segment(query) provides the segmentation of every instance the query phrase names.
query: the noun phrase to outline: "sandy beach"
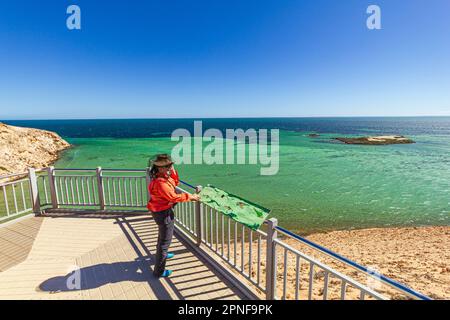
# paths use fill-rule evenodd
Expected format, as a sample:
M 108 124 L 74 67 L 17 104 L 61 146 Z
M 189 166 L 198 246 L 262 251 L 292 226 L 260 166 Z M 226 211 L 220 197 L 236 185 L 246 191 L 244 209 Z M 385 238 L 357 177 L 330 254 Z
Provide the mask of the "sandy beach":
M 450 299 L 450 227 L 444 227 L 381 228 L 344 231 L 338 231 L 309 235 L 308 239 L 382 274 L 434 299 Z M 323 254 L 318 253 L 307 246 L 293 239 L 283 239 L 288 245 L 330 266 L 335 270 L 347 275 L 382 294 L 387 298 L 397 300 L 408 299 L 405 295 L 398 292 L 385 285 L 378 282 L 358 271 Z M 296 256 L 288 252 L 287 259 L 287 282 L 286 299 L 295 299 L 296 267 Z M 308 262 L 303 259 L 300 263 L 299 299 L 307 299 L 309 287 L 308 287 L 310 267 Z M 316 267 L 314 271 L 314 280 L 312 298 L 318 300 L 323 298 L 324 271 Z M 284 252 L 283 248 L 277 248 L 278 258 L 277 291 L 278 298 L 283 297 L 284 265 Z M 341 299 L 341 280 L 330 276 L 329 281 L 328 299 Z M 360 292 L 349 285 L 346 289 L 346 299 L 352 300 L 359 299 Z M 261 251 L 261 267 L 265 270 L 265 245 Z M 256 278 L 257 262 L 252 262 L 252 276 Z M 241 251 L 239 246 L 237 250 L 237 260 L 239 264 Z M 257 251 L 256 241 L 252 243 L 253 252 Z M 249 249 L 246 242 L 244 252 L 246 257 Z M 261 276 L 261 283 L 265 282 L 264 276 Z M 245 263 L 245 270 L 248 271 L 248 263 Z
M 450 227 L 413 227 L 409 228 L 390 228 L 368 229 L 348 231 L 339 231 L 312 235 L 307 238 L 365 266 L 374 268 L 382 274 L 407 285 L 414 289 L 427 295 L 434 299 L 450 299 Z

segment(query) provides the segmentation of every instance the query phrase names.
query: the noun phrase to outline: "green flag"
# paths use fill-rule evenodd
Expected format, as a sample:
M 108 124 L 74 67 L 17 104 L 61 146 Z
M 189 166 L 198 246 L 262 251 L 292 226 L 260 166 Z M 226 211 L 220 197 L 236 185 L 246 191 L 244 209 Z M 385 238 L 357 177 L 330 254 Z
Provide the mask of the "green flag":
M 255 230 L 259 229 L 269 214 L 270 210 L 255 204 L 249 201 L 210 185 L 206 186 L 200 191 L 201 201 L 207 205 L 228 216 L 232 219 L 243 224 L 252 229 Z

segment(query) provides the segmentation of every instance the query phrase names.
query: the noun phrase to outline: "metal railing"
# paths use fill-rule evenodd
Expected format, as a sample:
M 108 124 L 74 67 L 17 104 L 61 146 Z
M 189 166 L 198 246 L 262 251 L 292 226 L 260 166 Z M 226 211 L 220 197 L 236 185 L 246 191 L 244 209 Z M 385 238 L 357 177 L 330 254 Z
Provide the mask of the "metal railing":
M 41 205 L 39 197 L 39 188 L 47 188 L 44 184 L 45 175 L 40 175 L 46 171 L 42 170 L 36 170 L 31 168 L 26 172 L 1 176 L 0 177 L 0 221 L 1 221 L 25 214 L 34 212 L 38 213 Z M 42 193 L 47 200 L 48 194 L 43 189 Z
M 148 201 L 148 193 L 146 189 L 148 178 L 145 170 L 128 170 L 106 169 L 99 168 L 93 169 L 59 169 L 49 168 L 49 176 L 53 177 L 55 189 L 54 191 L 57 202 L 57 207 L 78 206 L 84 207 L 99 206 L 102 211 L 106 208 L 145 208 Z
M 234 271 L 241 275 L 253 285 L 261 291 L 265 291 L 264 279 L 265 275 L 265 270 L 261 264 L 263 256 L 262 252 L 264 243 L 266 239 L 267 234 L 260 230 L 255 231 L 223 214 L 215 209 L 203 203 L 186 202 L 177 204 L 175 207 L 176 223 L 184 232 L 191 236 L 198 246 L 203 245 L 211 251 L 211 253 L 226 263 Z M 181 192 L 188 192 L 179 188 L 177 188 Z
M 408 287 L 382 275 L 374 274 L 371 270 L 278 226 L 275 218 L 266 220 L 262 230 L 255 231 L 201 202 L 186 202 L 177 204 L 174 208 L 177 229 L 187 236 L 194 244 L 211 258 L 224 262 L 240 281 L 266 299 L 362 299 L 389 299 L 388 293 L 402 294 L 406 298 L 428 300 L 428 297 Z M 51 167 L 38 170 L 30 169 L 25 173 L 0 177 L 0 191 L 3 195 L 3 201 L 0 201 L 0 220 L 32 212 L 38 214 L 47 209 L 72 208 L 88 208 L 104 210 L 145 210 L 150 197 L 147 188 L 150 181 L 149 170 L 91 169 L 57 169 Z M 332 267 L 336 261 L 360 272 L 362 276 L 357 277 Z M 186 189 L 200 190 L 201 186 L 195 187 L 181 180 L 182 186 L 177 188 L 177 192 L 189 193 Z M 317 252 L 332 260 L 330 264 L 314 256 Z M 390 290 L 378 290 L 378 284 L 386 285 Z M 299 248 L 299 244 L 307 246 L 311 253 Z M 369 277 L 372 282 L 367 285 L 362 284 Z
M 371 280 L 381 283 L 410 298 L 420 300 L 430 300 L 429 297 L 406 286 L 394 280 L 374 271 L 334 252 L 309 240 L 297 235 L 286 229 L 275 225 L 275 229 L 284 235 L 309 247 L 326 256 L 366 275 Z M 345 287 L 349 282 L 339 276 L 336 277 L 341 278 L 341 298 L 345 298 Z M 360 292 L 360 299 L 364 299 L 365 295 L 361 289 Z M 286 258 L 286 250 L 291 250 L 291 248 L 286 249 L 285 245 L 280 245 L 285 247 L 284 254 Z M 324 299 L 326 296 L 327 286 L 324 287 Z M 302 253 L 296 252 L 298 260 L 301 254 Z M 329 271 L 325 271 L 325 278 Z M 307 261 L 308 258 L 304 257 Z M 285 269 L 287 264 L 285 263 Z M 286 286 L 284 282 L 283 286 Z M 296 269 L 299 270 L 298 266 Z
M 337 280 L 338 294 L 334 297 L 345 301 L 348 289 L 353 288 L 353 293 L 357 293 L 356 297 L 362 300 L 369 298 L 380 300 L 386 300 L 387 298 L 373 289 L 344 274 L 289 245 L 279 239 L 275 239 L 273 242 L 274 257 L 273 262 L 274 275 L 282 274 L 281 279 L 281 299 L 287 299 L 288 285 L 288 275 L 287 271 L 289 266 L 288 259 L 289 253 L 295 257 L 295 271 L 294 300 L 303 299 L 300 295 L 302 268 L 302 263 L 306 265 L 306 269 L 307 279 L 304 292 L 306 300 L 311 300 L 315 297 L 320 297 L 324 300 L 328 300 L 330 289 L 330 281 L 332 278 Z M 277 251 L 278 247 L 283 250 L 282 256 L 284 261 L 281 267 L 281 271 L 278 271 L 278 256 Z M 274 298 L 276 297 L 278 287 L 277 284 L 277 276 L 273 278 Z M 273 220 L 272 225 L 274 233 L 282 229 L 276 226 L 276 220 Z
M 308 299 L 339 299 L 344 300 L 350 295 L 352 299 L 364 299 L 384 300 L 389 299 L 389 295 L 384 295 L 372 287 L 380 288 L 380 284 L 385 284 L 389 288 L 382 291 L 388 294 L 401 294 L 404 298 L 426 300 L 430 298 L 408 287 L 358 264 L 314 243 L 278 226 L 277 219 L 270 219 L 265 221 L 267 233 L 260 230 L 254 231 L 203 203 L 181 203 L 176 206 L 175 210 L 178 226 L 193 237 L 198 245 L 203 245 L 218 257 L 224 261 L 235 271 L 252 285 L 264 293 L 266 299 Z M 310 248 L 321 254 L 325 254 L 336 261 L 341 262 L 361 272 L 358 280 L 333 268 L 313 257 L 286 243 L 286 239 L 290 239 L 295 242 L 308 244 Z M 295 263 L 293 269 L 291 283 L 288 283 L 289 255 L 293 256 Z M 278 239 L 278 233 L 284 235 L 285 239 Z M 369 285 L 362 284 L 361 280 L 365 280 Z M 302 274 L 306 274 L 306 279 L 302 279 Z M 284 263 L 278 263 L 281 257 Z M 192 186 L 188 184 L 189 188 L 198 189 Z M 186 192 L 179 188 L 179 192 Z M 302 287 L 302 280 L 306 283 Z M 287 295 L 290 290 L 292 295 Z

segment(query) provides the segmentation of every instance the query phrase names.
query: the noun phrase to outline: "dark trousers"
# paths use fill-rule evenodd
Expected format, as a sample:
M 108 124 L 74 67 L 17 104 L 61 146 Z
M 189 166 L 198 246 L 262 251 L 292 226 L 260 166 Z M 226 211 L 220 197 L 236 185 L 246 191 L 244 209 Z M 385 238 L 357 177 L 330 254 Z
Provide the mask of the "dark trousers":
M 152 212 L 152 215 L 155 221 L 158 226 L 158 239 L 157 244 L 156 259 L 153 272 L 155 276 L 160 277 L 165 269 L 168 250 L 171 243 L 174 229 L 174 221 L 175 223 L 174 213 L 172 208 L 166 210 L 157 212 Z

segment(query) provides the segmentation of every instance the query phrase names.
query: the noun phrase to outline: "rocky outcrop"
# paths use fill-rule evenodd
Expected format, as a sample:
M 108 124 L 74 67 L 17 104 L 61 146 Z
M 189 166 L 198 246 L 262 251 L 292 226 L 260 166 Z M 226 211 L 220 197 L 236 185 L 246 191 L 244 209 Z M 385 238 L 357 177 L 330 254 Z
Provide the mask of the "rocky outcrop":
M 58 159 L 58 153 L 70 147 L 70 144 L 64 140 L 56 133 L 44 130 L 12 126 L 0 123 L 0 175 L 14 173 L 25 172 L 28 167 L 40 168 L 49 166 Z
M 334 139 L 342 142 L 346 144 L 372 145 L 379 145 L 402 144 L 408 144 L 415 143 L 414 141 L 403 136 L 376 136 L 372 137 L 367 137 L 349 138 L 339 137 Z

